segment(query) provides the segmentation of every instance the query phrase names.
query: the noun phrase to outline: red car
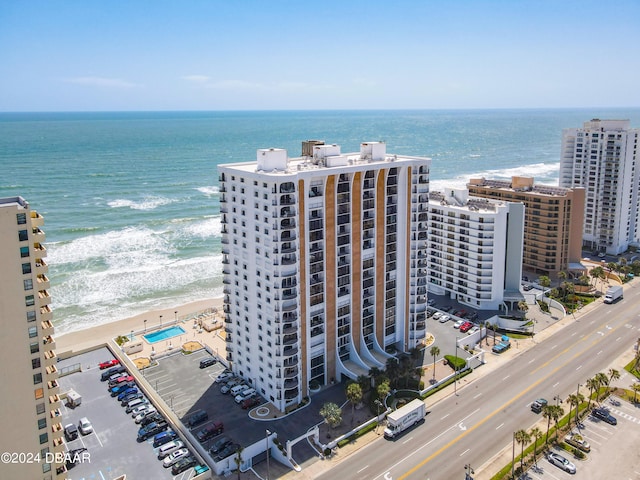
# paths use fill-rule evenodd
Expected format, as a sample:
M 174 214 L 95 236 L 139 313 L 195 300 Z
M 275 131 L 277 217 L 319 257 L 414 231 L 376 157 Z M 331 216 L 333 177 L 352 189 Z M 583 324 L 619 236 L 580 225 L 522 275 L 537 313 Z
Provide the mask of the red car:
M 260 401 L 259 397 L 251 397 L 249 398 L 244 400 L 241 405 L 243 409 L 248 409 L 253 407 L 259 404 L 261 402 Z
M 100 370 L 106 369 L 120 364 L 120 362 L 118 359 L 115 359 L 100 363 L 99 366 Z
M 464 332 L 463 333 L 468 331 L 473 327 L 473 323 L 467 321 L 460 326 L 460 332 Z

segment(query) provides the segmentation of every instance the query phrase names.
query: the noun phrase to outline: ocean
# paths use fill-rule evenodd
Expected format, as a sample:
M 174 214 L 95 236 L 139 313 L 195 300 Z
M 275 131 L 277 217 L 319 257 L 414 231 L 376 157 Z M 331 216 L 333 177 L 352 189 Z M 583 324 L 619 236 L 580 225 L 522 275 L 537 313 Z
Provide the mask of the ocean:
M 290 156 L 300 156 L 302 140 L 317 139 L 340 145 L 343 152 L 358 151 L 361 141 L 386 141 L 388 153 L 432 157 L 431 190 L 438 190 L 450 186 L 463 186 L 470 177 L 509 178 L 513 175 L 533 176 L 538 183 L 557 185 L 562 128 L 579 127 L 591 118 L 629 118 L 633 127 L 640 127 L 640 109 L 526 110 L 340 111 L 48 113 L 0 113 L 0 197 L 21 195 L 45 217 L 46 246 L 56 331 L 60 334 L 118 320 L 152 310 L 222 296 L 221 236 L 217 164 L 255 160 L 257 148 L 286 148 Z

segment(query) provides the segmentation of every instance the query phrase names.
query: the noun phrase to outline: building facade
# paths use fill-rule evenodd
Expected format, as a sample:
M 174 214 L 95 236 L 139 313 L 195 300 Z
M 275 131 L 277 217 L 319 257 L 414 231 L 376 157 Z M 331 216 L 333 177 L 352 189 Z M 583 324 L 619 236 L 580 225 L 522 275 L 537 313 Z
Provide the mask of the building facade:
M 522 268 L 522 251 L 524 220 L 524 208 L 522 204 L 472 197 L 466 189 L 449 189 L 445 192 L 432 192 L 429 196 L 429 270 L 429 292 L 440 295 L 447 295 L 459 302 L 481 310 L 509 310 L 517 308 L 517 303 L 524 298 L 520 292 Z
M 0 464 L 0 478 L 54 479 L 59 472 L 64 479 L 64 463 L 56 464 L 55 457 L 64 451 L 63 430 L 61 418 L 57 363 L 49 286 L 49 280 L 47 276 L 46 250 L 43 244 L 45 236 L 41 228 L 44 218 L 30 207 L 20 196 L 0 199 L 0 282 L 0 318 L 3 332 L 0 362 L 2 366 L 1 381 L 5 388 L 0 400 L 3 424 L 3 434 L 0 438 L 0 451 L 21 453 L 28 456 L 16 457 L 20 461 Z
M 248 380 L 259 393 L 283 411 L 297 406 L 308 393 L 308 389 L 365 374 L 373 367 L 383 368 L 391 352 L 408 350 L 421 342 L 426 334 L 427 256 L 427 207 L 430 159 L 387 154 L 384 142 L 362 143 L 359 152 L 342 154 L 339 146 L 311 140 L 303 143 L 303 156 L 290 159 L 284 149 L 258 150 L 256 162 L 221 165 L 219 171 L 221 202 L 224 284 L 225 331 L 227 336 L 227 356 L 234 372 Z
M 584 187 L 586 191 L 583 236 L 583 246 L 597 252 L 604 252 L 615 255 L 625 252 L 630 245 L 638 246 L 640 239 L 640 175 L 637 164 L 640 129 L 631 129 L 629 120 L 603 120 L 595 119 L 584 123 L 582 128 L 563 129 L 559 183 L 562 188 Z
M 523 248 L 523 269 L 539 274 L 555 276 L 558 272 L 575 270 L 579 266 L 581 258 L 585 191 L 583 187 L 565 188 L 534 184 L 534 179 L 530 177 L 514 177 L 510 180 L 471 179 L 468 185 L 469 194 L 476 197 L 491 198 L 511 202 L 519 202 L 525 204 L 525 218 Z

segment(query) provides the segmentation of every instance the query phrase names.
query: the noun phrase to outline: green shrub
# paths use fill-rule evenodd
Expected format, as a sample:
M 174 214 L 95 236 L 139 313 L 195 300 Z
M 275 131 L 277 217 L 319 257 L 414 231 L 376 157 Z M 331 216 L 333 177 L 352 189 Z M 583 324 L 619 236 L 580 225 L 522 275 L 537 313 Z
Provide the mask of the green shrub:
M 461 370 L 465 367 L 466 363 L 465 359 L 458 357 L 454 355 L 445 355 L 445 359 L 450 366 L 455 370 Z

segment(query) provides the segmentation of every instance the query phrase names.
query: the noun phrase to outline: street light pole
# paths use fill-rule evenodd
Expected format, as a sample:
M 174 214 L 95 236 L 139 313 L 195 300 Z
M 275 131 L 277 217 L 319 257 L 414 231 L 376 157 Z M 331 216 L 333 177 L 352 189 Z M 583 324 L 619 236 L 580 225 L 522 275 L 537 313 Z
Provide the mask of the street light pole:
M 160 317 L 160 329 L 162 326 L 162 319 L 163 315 L 158 316 Z
M 473 478 L 471 475 L 475 474 L 474 470 L 472 468 L 470 462 L 469 464 L 465 464 L 465 480 L 473 480 Z
M 266 480 L 269 480 L 270 476 L 270 461 L 269 459 L 270 455 L 269 440 L 269 436 L 271 433 L 267 428 L 266 433 L 266 446 L 267 472 L 267 476 Z
M 147 319 L 144 319 L 144 333 L 146 333 L 146 330 L 147 326 L 146 328 L 147 323 Z
M 455 353 L 456 353 L 454 380 L 454 393 L 457 397 L 457 377 L 458 355 L 457 357 L 458 349 L 458 337 L 456 337 L 455 340 Z
M 380 416 L 380 412 L 379 412 L 381 404 L 380 400 L 376 399 L 374 403 L 376 404 L 377 410 L 377 417 L 376 429 L 376 434 L 378 433 L 378 429 L 380 420 L 379 418 Z
M 514 464 L 515 466 L 515 432 L 513 433 L 512 444 L 512 479 L 515 479 Z
M 582 385 L 578 383 L 577 387 L 576 400 L 576 415 L 575 413 L 576 426 L 579 430 L 580 429 L 578 416 L 579 404 L 579 390 L 581 386 Z

